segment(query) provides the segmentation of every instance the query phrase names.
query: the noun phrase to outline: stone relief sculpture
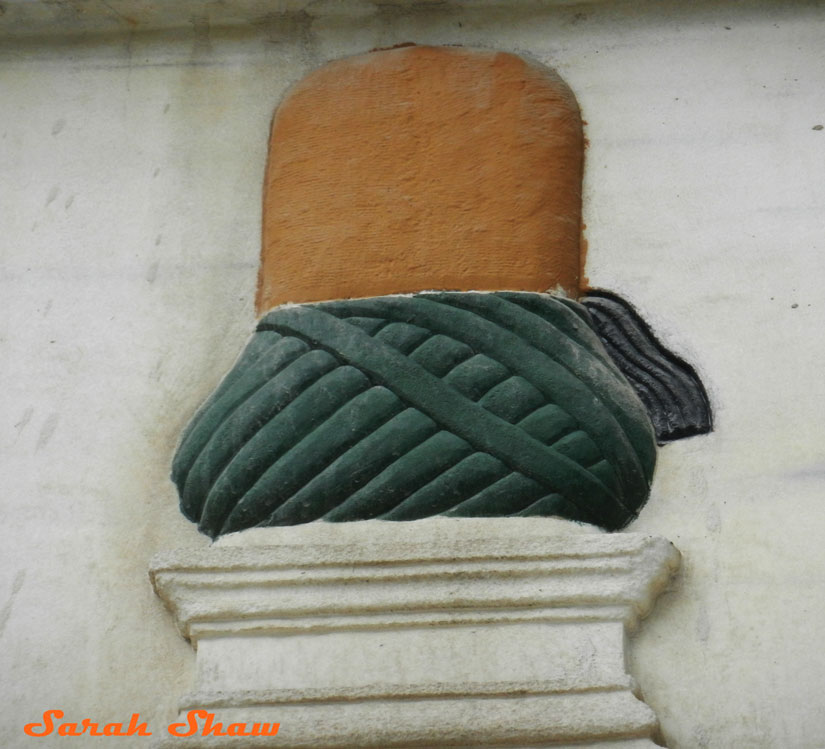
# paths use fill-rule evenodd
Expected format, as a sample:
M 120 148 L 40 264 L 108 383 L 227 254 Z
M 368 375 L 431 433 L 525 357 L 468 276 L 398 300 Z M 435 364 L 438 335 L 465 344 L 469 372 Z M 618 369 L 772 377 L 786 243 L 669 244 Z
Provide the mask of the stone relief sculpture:
M 511 54 L 455 48 L 404 46 L 331 62 L 289 90 L 273 119 L 265 186 L 257 329 L 241 357 L 187 427 L 173 461 L 183 513 L 216 541 L 208 548 L 159 554 L 149 568 L 153 585 L 196 650 L 194 689 L 179 701 L 180 729 L 161 746 L 234 746 L 238 736 L 251 736 L 249 746 L 400 749 L 442 746 L 654 746 L 658 723 L 626 669 L 626 641 L 679 566 L 679 552 L 664 538 L 629 533 L 605 534 L 632 521 L 647 498 L 659 443 L 709 430 L 711 418 L 705 391 L 692 369 L 664 349 L 632 308 L 612 293 L 583 289 L 581 239 L 582 123 L 574 95 L 554 73 Z M 279 724 L 278 736 L 267 740 L 255 727 Z
M 333 62 L 310 74 L 287 94 L 274 116 L 265 188 L 263 244 L 257 303 L 261 321 L 242 356 L 186 429 L 172 468 L 183 513 L 210 537 L 258 526 L 291 525 L 314 521 L 409 520 L 431 516 L 558 516 L 616 531 L 632 520 L 646 501 L 653 476 L 657 443 L 709 431 L 712 419 L 705 391 L 692 369 L 661 346 L 635 311 L 616 295 L 581 288 L 581 188 L 584 143 L 578 106 L 572 93 L 554 73 L 510 54 L 454 48 L 403 46 Z

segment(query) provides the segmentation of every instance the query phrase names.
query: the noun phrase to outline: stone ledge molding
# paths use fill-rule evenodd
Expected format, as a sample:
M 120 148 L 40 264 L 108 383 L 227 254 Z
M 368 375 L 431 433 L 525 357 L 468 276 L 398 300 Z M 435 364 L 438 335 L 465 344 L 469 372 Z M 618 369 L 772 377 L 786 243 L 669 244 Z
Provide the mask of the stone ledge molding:
M 167 738 L 160 746 L 380 747 L 563 746 L 651 747 L 657 721 L 625 667 L 625 637 L 647 613 L 678 567 L 679 553 L 666 539 L 633 534 L 605 534 L 594 528 L 552 518 L 429 519 L 408 523 L 373 521 L 345 524 L 316 523 L 296 527 L 255 529 L 223 537 L 209 549 L 167 552 L 153 559 L 150 575 L 156 591 L 174 615 L 179 629 L 197 650 L 195 689 L 180 700 L 181 720 L 188 710 L 205 709 L 223 723 L 280 722 L 280 732 L 275 738 Z
M 155 0 L 150 3 L 145 0 L 108 0 L 104 2 L 57 2 L 53 0 L 3 0 L 0 12 L 0 39 L 38 36 L 58 38 L 82 34 L 120 33 L 132 35 L 141 32 L 188 29 L 196 36 L 222 29 L 240 29 L 252 33 L 256 30 L 281 23 L 285 26 L 292 20 L 294 37 L 315 18 L 367 18 L 378 11 L 382 4 L 376 0 L 227 0 L 217 3 L 212 0 Z M 425 0 L 424 5 L 483 8 L 540 8 L 547 3 L 565 8 L 572 0 L 451 0 L 447 3 L 436 0 Z M 576 0 L 576 4 L 594 4 L 601 0 Z

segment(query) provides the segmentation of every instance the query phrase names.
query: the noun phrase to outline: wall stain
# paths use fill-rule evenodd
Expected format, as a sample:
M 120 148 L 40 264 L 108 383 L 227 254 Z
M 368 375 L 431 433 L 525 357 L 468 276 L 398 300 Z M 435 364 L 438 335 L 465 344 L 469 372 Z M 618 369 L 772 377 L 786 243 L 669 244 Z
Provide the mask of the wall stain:
M 721 528 L 721 518 L 719 508 L 717 504 L 711 504 L 706 510 L 705 524 L 708 531 L 713 534 L 718 534 Z
M 57 412 L 53 412 L 45 420 L 41 428 L 35 450 L 38 451 L 47 445 L 53 435 L 59 420 L 59 415 Z
M 782 478 L 793 481 L 806 480 L 811 480 L 820 481 L 825 479 L 825 463 L 813 464 L 807 467 L 783 473 Z
M 156 280 L 158 272 L 159 265 L 159 261 L 155 261 L 149 268 L 146 275 L 146 279 L 151 285 Z
M 293 44 L 296 40 L 300 41 L 298 46 L 303 62 L 309 66 L 316 66 L 321 58 L 316 37 L 313 28 L 314 18 L 304 10 L 292 13 L 269 13 L 251 21 L 251 25 L 260 29 L 266 34 L 266 42 L 270 44 Z
M 194 34 L 194 39 L 192 53 L 196 56 L 202 54 L 208 54 L 212 52 L 211 33 L 211 28 L 208 16 L 197 16 L 191 18 L 191 22 Z
M 139 24 L 138 20 L 131 16 L 128 16 L 118 11 L 116 8 L 112 7 L 110 3 L 105 0 L 100 0 L 101 4 L 109 10 L 116 17 L 126 23 L 130 29 L 134 29 Z
M 165 357 L 161 356 L 152 370 L 149 376 L 152 381 L 159 382 L 162 375 L 162 370 Z
M 708 732 L 705 728 L 700 726 L 696 728 L 693 732 L 694 737 L 696 741 L 696 745 L 697 749 L 708 749 L 709 743 L 709 739 Z
M 66 123 L 65 119 L 61 118 L 56 121 L 53 125 L 51 131 L 52 136 L 58 135 L 64 128 Z
M 2 636 L 6 627 L 8 621 L 10 617 L 14 602 L 22 587 L 25 579 L 26 574 L 25 570 L 20 570 L 15 576 L 12 585 L 12 590 L 6 602 L 0 610 L 0 636 Z
M 34 411 L 34 407 L 28 407 L 23 413 L 20 419 L 14 426 L 18 433 L 18 438 L 23 431 L 30 421 Z

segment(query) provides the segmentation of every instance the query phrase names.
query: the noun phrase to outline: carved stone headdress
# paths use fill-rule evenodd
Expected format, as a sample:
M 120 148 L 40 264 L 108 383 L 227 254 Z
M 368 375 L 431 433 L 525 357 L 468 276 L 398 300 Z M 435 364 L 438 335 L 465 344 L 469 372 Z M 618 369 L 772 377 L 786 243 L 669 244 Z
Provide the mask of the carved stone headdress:
M 571 91 L 555 73 L 512 54 L 456 48 L 402 46 L 332 62 L 307 76 L 286 94 L 273 119 L 265 185 L 262 256 L 257 299 L 261 320 L 245 352 L 183 434 L 172 470 L 184 514 L 211 536 L 256 526 L 367 519 L 407 520 L 438 514 L 461 516 L 555 515 L 616 530 L 632 520 L 648 497 L 657 443 L 710 430 L 710 411 L 704 389 L 692 369 L 663 348 L 631 307 L 614 295 L 581 289 L 581 189 L 584 141 L 578 105 Z

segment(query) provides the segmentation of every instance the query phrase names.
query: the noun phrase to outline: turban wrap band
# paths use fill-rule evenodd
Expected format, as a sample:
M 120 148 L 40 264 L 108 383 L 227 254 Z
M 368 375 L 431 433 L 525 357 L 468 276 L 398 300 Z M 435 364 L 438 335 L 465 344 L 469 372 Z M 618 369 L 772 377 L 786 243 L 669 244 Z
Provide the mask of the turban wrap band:
M 172 467 L 184 514 L 212 537 L 256 526 L 370 519 L 409 520 L 440 514 L 456 516 L 558 516 L 617 530 L 634 518 L 647 498 L 655 462 L 656 436 L 644 405 L 602 345 L 586 307 L 561 297 L 527 292 L 428 292 L 406 296 L 391 296 L 277 307 L 263 317 L 242 356 L 185 431 Z

